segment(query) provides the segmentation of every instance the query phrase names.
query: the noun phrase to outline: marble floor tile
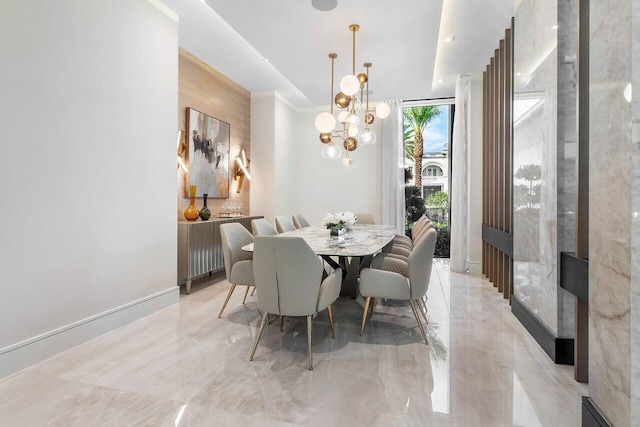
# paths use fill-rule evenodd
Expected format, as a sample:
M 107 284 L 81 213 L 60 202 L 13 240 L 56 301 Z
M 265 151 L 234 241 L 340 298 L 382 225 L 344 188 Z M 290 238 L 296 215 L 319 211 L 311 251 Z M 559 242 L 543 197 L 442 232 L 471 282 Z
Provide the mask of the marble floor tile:
M 509 306 L 491 284 L 481 278 L 449 272 L 447 260 L 435 260 L 428 295 L 428 347 L 423 341 L 409 306 L 403 302 L 380 301 L 361 338 L 359 330 L 363 307 L 356 301 L 344 297 L 335 302 L 336 339 L 331 339 L 326 312 L 320 313 L 314 318 L 314 371 L 308 371 L 305 319 L 287 318 L 281 334 L 277 319 L 267 327 L 252 363 L 248 361 L 259 321 L 255 295 L 242 304 L 243 292 L 234 293 L 222 319 L 216 318 L 229 286 L 220 275 L 194 282 L 192 295 L 181 295 L 180 303 L 108 333 L 0 381 L 0 426 L 79 425 L 230 426 L 347 426 L 366 425 L 389 426 L 512 426 L 580 425 L 580 397 L 587 394 L 587 388 L 573 380 L 571 367 L 555 365 L 511 313 Z

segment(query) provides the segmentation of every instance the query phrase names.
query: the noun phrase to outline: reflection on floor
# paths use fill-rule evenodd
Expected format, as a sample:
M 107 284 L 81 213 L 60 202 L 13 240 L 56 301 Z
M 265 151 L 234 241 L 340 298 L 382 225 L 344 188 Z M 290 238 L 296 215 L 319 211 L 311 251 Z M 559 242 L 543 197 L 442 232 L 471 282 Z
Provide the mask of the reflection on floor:
M 508 305 L 486 280 L 449 272 L 447 260 L 436 260 L 428 294 L 430 347 L 423 344 L 409 307 L 387 302 L 379 305 L 362 338 L 358 331 L 362 307 L 346 297 L 335 304 L 336 340 L 331 340 L 326 313 L 320 313 L 314 321 L 314 372 L 306 370 L 306 327 L 303 319 L 287 319 L 282 335 L 275 321 L 264 334 L 253 362 L 247 361 L 259 321 L 254 297 L 249 297 L 245 306 L 240 303 L 244 292 L 236 292 L 222 319 L 215 318 L 229 286 L 219 276 L 207 283 L 195 283 L 191 296 L 183 295 L 177 305 L 123 327 L 0 381 L 0 426 L 32 425 L 150 425 L 154 426 L 239 425 L 272 426 L 288 425 L 475 426 L 579 426 L 580 397 L 588 391 L 572 379 L 572 367 L 555 366 L 511 314 Z

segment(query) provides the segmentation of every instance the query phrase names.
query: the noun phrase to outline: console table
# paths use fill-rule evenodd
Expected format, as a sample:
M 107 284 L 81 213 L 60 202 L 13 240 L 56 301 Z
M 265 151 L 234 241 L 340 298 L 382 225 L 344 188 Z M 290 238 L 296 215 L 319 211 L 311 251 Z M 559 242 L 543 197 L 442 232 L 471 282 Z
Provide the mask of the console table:
M 260 216 L 242 216 L 244 217 L 214 218 L 207 221 L 178 221 L 178 284 L 185 284 L 187 294 L 190 293 L 192 279 L 224 269 L 224 260 L 219 226 L 224 223 L 239 222 L 251 232 L 251 219 L 263 218 Z

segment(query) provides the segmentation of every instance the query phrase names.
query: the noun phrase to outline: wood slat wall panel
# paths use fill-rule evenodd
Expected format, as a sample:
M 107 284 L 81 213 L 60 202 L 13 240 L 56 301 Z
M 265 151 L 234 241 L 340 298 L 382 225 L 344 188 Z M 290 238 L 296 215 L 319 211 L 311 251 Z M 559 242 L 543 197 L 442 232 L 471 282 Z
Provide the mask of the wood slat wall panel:
M 229 199 L 208 199 L 208 206 L 211 210 L 214 217 L 224 211 L 221 206 L 228 201 L 243 203 L 242 211 L 247 216 L 250 211 L 250 181 L 245 179 L 240 194 L 235 193 L 235 187 L 232 174 L 234 170 L 233 160 L 243 147 L 250 159 L 250 121 L 251 99 L 250 92 L 234 82 L 186 50 L 180 48 L 179 53 L 178 100 L 179 108 L 177 120 L 183 132 L 186 128 L 186 108 L 192 108 L 230 124 L 230 155 Z M 183 219 L 182 214 L 189 204 L 188 194 L 187 175 L 179 168 L 178 173 L 178 219 Z M 202 202 L 199 198 L 196 204 L 198 208 L 202 207 Z
M 513 18 L 512 27 L 505 31 L 505 38 L 499 42 L 499 48 L 495 50 L 483 75 L 483 121 L 483 184 L 485 191 L 483 197 L 483 225 L 511 234 L 513 218 L 513 146 L 512 142 L 513 128 Z M 487 241 L 483 241 L 483 272 L 489 280 L 506 299 L 510 299 L 513 292 L 513 253 L 504 253 Z

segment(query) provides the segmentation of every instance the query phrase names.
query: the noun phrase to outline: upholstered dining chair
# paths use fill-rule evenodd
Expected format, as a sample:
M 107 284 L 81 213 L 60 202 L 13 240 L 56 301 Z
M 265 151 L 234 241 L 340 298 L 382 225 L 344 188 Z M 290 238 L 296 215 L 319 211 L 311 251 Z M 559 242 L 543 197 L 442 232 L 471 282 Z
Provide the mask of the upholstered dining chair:
M 417 313 L 418 308 L 427 322 L 426 313 L 422 311 L 421 303 L 427 292 L 430 278 L 437 235 L 436 229 L 430 229 L 412 248 L 410 255 L 406 261 L 402 259 L 383 253 L 376 255 L 372 261 L 371 268 L 366 268 L 362 270 L 360 278 L 360 292 L 365 299 L 365 303 L 360 333 L 361 337 L 364 332 L 367 317 L 372 298 L 383 298 L 395 300 L 408 300 L 426 345 L 429 345 L 424 329 Z
M 243 304 L 245 303 L 249 289 L 254 283 L 252 257 L 252 253 L 244 251 L 240 248 L 254 241 L 254 237 L 242 224 L 233 222 L 219 225 L 220 230 L 226 277 L 231 285 L 226 298 L 218 316 L 220 318 L 232 294 L 237 286 L 247 286 L 243 300 Z
M 298 214 L 293 214 L 292 217 L 294 226 L 298 229 L 301 228 L 309 227 L 310 225 L 309 223 L 302 215 Z
M 275 219 L 276 228 L 279 233 L 290 232 L 288 231 L 293 231 L 297 228 L 294 225 L 287 217 L 283 216 L 276 216 Z
M 271 236 L 279 234 L 275 227 L 271 224 L 265 219 L 261 218 L 262 219 L 255 219 L 251 221 L 252 230 L 253 236 Z
M 432 222 L 425 217 L 427 216 L 422 216 L 415 224 L 412 230 L 412 237 L 405 236 L 408 240 L 398 238 L 402 236 L 395 236 L 392 247 L 390 251 L 393 254 L 400 255 L 404 257 L 409 257 L 411 250 L 416 242 L 422 238 L 428 230 L 434 228 Z
M 362 224 L 377 224 L 373 215 L 369 213 L 355 213 L 357 219 L 357 223 Z
M 301 237 L 256 236 L 254 248 L 254 271 L 259 309 L 264 313 L 249 361 L 253 360 L 258 344 L 270 314 L 281 316 L 305 316 L 307 321 L 308 357 L 308 368 L 313 371 L 312 342 L 312 315 L 326 309 L 328 313 L 332 337 L 335 338 L 331 305 L 338 298 L 342 279 L 342 272 L 339 268 L 322 281 L 323 266 L 316 254 Z

